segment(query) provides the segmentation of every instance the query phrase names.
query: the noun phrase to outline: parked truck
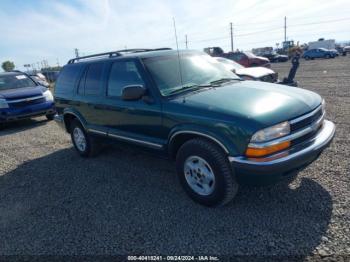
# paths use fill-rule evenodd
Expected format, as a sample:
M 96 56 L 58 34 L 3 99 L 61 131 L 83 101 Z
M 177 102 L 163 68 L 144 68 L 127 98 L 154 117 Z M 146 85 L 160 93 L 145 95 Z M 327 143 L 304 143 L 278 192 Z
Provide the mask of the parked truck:
M 325 40 L 322 38 L 317 41 L 309 42 L 308 44 L 308 48 L 309 50 L 314 49 L 323 48 L 328 49 L 330 50 L 335 49 L 336 45 L 335 46 L 335 41 L 336 40 L 332 39 Z

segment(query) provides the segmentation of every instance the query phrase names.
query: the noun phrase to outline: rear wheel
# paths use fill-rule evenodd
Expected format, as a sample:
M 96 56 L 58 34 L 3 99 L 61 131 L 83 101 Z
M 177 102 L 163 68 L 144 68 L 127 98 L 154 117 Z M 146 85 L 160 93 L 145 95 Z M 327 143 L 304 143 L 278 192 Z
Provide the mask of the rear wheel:
M 308 56 L 303 57 L 306 59 L 304 60 L 309 60 L 311 58 Z
M 202 138 L 197 138 L 186 142 L 178 151 L 176 160 L 177 172 L 181 183 L 187 194 L 195 201 L 203 205 L 210 206 L 215 206 L 224 205 L 230 202 L 236 194 L 238 190 L 238 183 L 237 183 L 232 169 L 225 153 L 215 144 Z
M 75 148 L 80 155 L 84 157 L 89 157 L 93 156 L 97 154 L 99 148 L 97 143 L 96 142 L 96 138 L 93 137 L 86 132 L 81 124 L 78 120 L 74 119 L 71 124 L 70 126 L 71 128 L 70 132 L 72 141 Z

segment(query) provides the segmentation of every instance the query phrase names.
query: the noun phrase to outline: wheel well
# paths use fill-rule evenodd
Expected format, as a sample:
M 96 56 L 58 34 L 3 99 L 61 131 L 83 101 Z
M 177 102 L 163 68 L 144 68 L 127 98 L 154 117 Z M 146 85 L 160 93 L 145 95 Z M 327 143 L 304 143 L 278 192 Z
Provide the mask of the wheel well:
M 223 145 L 218 142 L 214 139 L 210 139 L 210 138 L 204 135 L 189 133 L 184 133 L 180 134 L 174 136 L 170 142 L 169 149 L 170 158 L 175 159 L 178 151 L 183 144 L 192 139 L 197 138 L 201 138 L 208 141 L 213 142 L 216 144 L 225 151 L 227 151 L 226 148 L 223 148 Z
M 72 114 L 70 114 L 68 113 L 64 115 L 64 122 L 67 133 L 68 132 L 69 134 L 71 129 L 70 126 L 73 119 L 77 119 L 75 118 L 77 117 Z

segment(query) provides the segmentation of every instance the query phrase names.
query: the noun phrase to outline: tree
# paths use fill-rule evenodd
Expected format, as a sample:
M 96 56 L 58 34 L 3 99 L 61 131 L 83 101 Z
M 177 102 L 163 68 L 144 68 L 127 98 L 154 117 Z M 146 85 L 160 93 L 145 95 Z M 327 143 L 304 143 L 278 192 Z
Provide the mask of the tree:
M 14 63 L 11 61 L 6 61 L 2 63 L 2 67 L 4 71 L 9 72 L 7 71 L 12 71 L 15 67 Z

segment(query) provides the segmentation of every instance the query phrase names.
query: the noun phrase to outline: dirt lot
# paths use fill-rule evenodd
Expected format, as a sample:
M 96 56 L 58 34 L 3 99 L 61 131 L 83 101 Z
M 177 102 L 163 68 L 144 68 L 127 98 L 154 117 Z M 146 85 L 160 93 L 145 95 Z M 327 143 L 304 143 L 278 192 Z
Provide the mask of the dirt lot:
M 328 60 L 302 61 L 297 77 L 300 86 L 318 92 L 327 100 L 327 118 L 335 122 L 337 126 L 337 132 L 332 144 L 317 161 L 300 173 L 297 179 L 290 185 L 283 183 L 274 186 L 259 188 L 242 187 L 235 201 L 227 207 L 212 209 L 203 207 L 192 202 L 185 194 L 178 183 L 172 163 L 131 149 L 119 146 L 107 150 L 94 159 L 81 159 L 72 148 L 69 136 L 59 129 L 54 122 L 48 122 L 42 118 L 8 125 L 0 134 L 0 255 L 22 254 L 27 255 L 51 254 L 70 255 L 105 254 L 150 254 L 178 255 L 185 254 L 210 255 L 288 255 L 309 256 L 346 255 L 350 260 L 350 164 L 350 56 Z M 290 67 L 290 62 L 272 65 L 282 78 Z

